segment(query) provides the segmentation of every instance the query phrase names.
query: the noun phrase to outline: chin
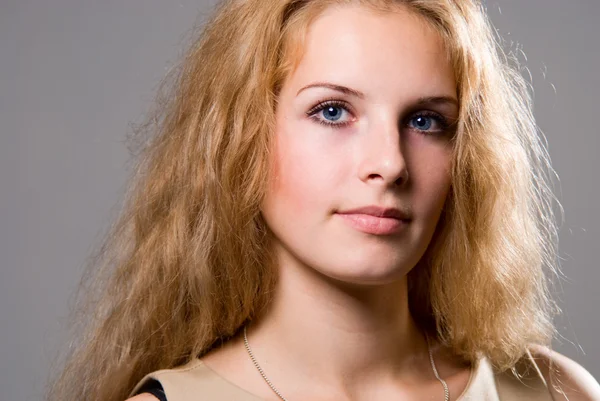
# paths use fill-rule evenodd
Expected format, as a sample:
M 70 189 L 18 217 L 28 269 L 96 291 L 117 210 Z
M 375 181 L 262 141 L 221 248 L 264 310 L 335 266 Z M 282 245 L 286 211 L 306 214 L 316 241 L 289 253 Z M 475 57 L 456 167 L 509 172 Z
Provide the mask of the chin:
M 402 280 L 410 270 L 410 268 L 406 268 L 401 265 L 393 264 L 382 264 L 378 266 L 366 262 L 359 265 L 346 264 L 345 266 L 340 266 L 317 269 L 319 273 L 329 278 L 338 282 L 352 285 L 371 286 L 377 286 L 390 284 Z

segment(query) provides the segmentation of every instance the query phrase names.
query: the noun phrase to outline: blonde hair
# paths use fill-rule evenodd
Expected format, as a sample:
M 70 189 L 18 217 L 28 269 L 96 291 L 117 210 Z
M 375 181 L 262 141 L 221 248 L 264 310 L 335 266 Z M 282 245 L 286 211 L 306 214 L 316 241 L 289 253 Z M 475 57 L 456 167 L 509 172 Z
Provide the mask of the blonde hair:
M 436 233 L 427 254 L 409 274 L 410 309 L 420 327 L 469 361 L 485 355 L 500 371 L 512 367 L 533 343 L 549 345 L 554 333 L 552 318 L 558 309 L 549 295 L 549 281 L 543 269 L 556 272 L 556 229 L 552 209 L 548 156 L 535 126 L 528 87 L 512 59 L 502 52 L 481 4 L 475 0 L 318 0 L 232 0 L 222 3 L 182 62 L 147 128 L 157 134 L 142 149 L 123 212 L 90 265 L 94 272 L 81 288 L 89 301 L 79 322 L 85 328 L 60 377 L 54 383 L 49 399 L 123 400 L 145 374 L 158 369 L 174 367 L 206 353 L 211 347 L 235 334 L 245 322 L 258 314 L 268 303 L 277 279 L 269 244 L 272 237 L 259 211 L 267 187 L 271 143 L 278 90 L 301 58 L 303 36 L 311 22 L 331 4 L 363 4 L 384 12 L 400 6 L 423 17 L 442 36 L 455 70 L 461 113 L 454 145 L 452 188 Z

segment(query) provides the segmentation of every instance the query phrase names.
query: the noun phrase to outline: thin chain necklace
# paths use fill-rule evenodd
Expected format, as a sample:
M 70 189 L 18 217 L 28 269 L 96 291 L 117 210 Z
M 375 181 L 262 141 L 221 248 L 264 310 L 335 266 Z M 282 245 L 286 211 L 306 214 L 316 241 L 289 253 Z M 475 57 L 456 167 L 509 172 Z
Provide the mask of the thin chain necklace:
M 245 346 L 250 357 L 253 363 L 265 381 L 273 391 L 280 399 L 284 401 L 288 401 L 272 383 L 268 378 L 258 363 L 249 345 L 247 337 L 246 326 L 244 326 L 243 330 Z M 426 338 L 429 357 L 433 372 L 436 378 L 442 385 L 444 389 L 444 401 L 449 401 L 449 390 L 447 385 L 445 381 L 439 376 L 434 360 L 432 352 L 429 341 L 428 335 L 426 333 L 424 338 Z

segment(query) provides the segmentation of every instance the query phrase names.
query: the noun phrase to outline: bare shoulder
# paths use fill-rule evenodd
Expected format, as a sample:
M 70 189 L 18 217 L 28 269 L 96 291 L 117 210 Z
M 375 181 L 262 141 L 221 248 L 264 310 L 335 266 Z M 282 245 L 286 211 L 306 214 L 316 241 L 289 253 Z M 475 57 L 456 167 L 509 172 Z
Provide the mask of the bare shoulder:
M 157 398 L 153 395 L 149 393 L 142 393 L 140 394 L 139 394 L 126 400 L 127 401 L 158 401 L 158 398 Z
M 582 366 L 578 363 L 567 357 L 542 345 L 531 345 L 530 350 L 542 373 L 551 389 L 554 400 L 583 401 L 600 401 L 600 385 L 596 379 Z

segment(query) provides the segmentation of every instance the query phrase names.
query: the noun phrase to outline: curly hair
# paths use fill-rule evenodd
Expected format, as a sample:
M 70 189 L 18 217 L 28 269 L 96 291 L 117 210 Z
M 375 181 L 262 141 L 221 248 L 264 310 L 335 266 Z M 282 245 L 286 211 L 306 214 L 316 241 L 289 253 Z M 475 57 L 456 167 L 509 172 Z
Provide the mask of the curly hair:
M 123 400 L 146 373 L 182 364 L 207 352 L 218 342 L 228 339 L 267 305 L 277 283 L 270 243 L 273 238 L 259 211 L 269 181 L 269 163 L 278 93 L 286 77 L 293 72 L 302 56 L 304 35 L 312 21 L 331 5 L 360 4 L 385 13 L 401 7 L 419 15 L 440 33 L 454 67 L 460 106 L 458 127 L 453 146 L 452 188 L 435 235 L 425 256 L 409 274 L 409 304 L 417 324 L 469 361 L 485 355 L 500 371 L 514 366 L 532 343 L 548 345 L 555 333 L 551 318 L 559 311 L 550 296 L 548 273 L 557 273 L 556 252 L 557 232 L 553 209 L 549 157 L 534 121 L 528 83 L 521 76 L 516 58 L 504 52 L 479 0 L 230 0 L 221 3 L 172 75 L 166 79 L 156 109 L 142 132 L 152 136 L 142 144 L 123 210 L 90 263 L 81 291 L 84 296 L 76 321 L 82 329 L 61 373 L 50 390 L 49 400 Z

